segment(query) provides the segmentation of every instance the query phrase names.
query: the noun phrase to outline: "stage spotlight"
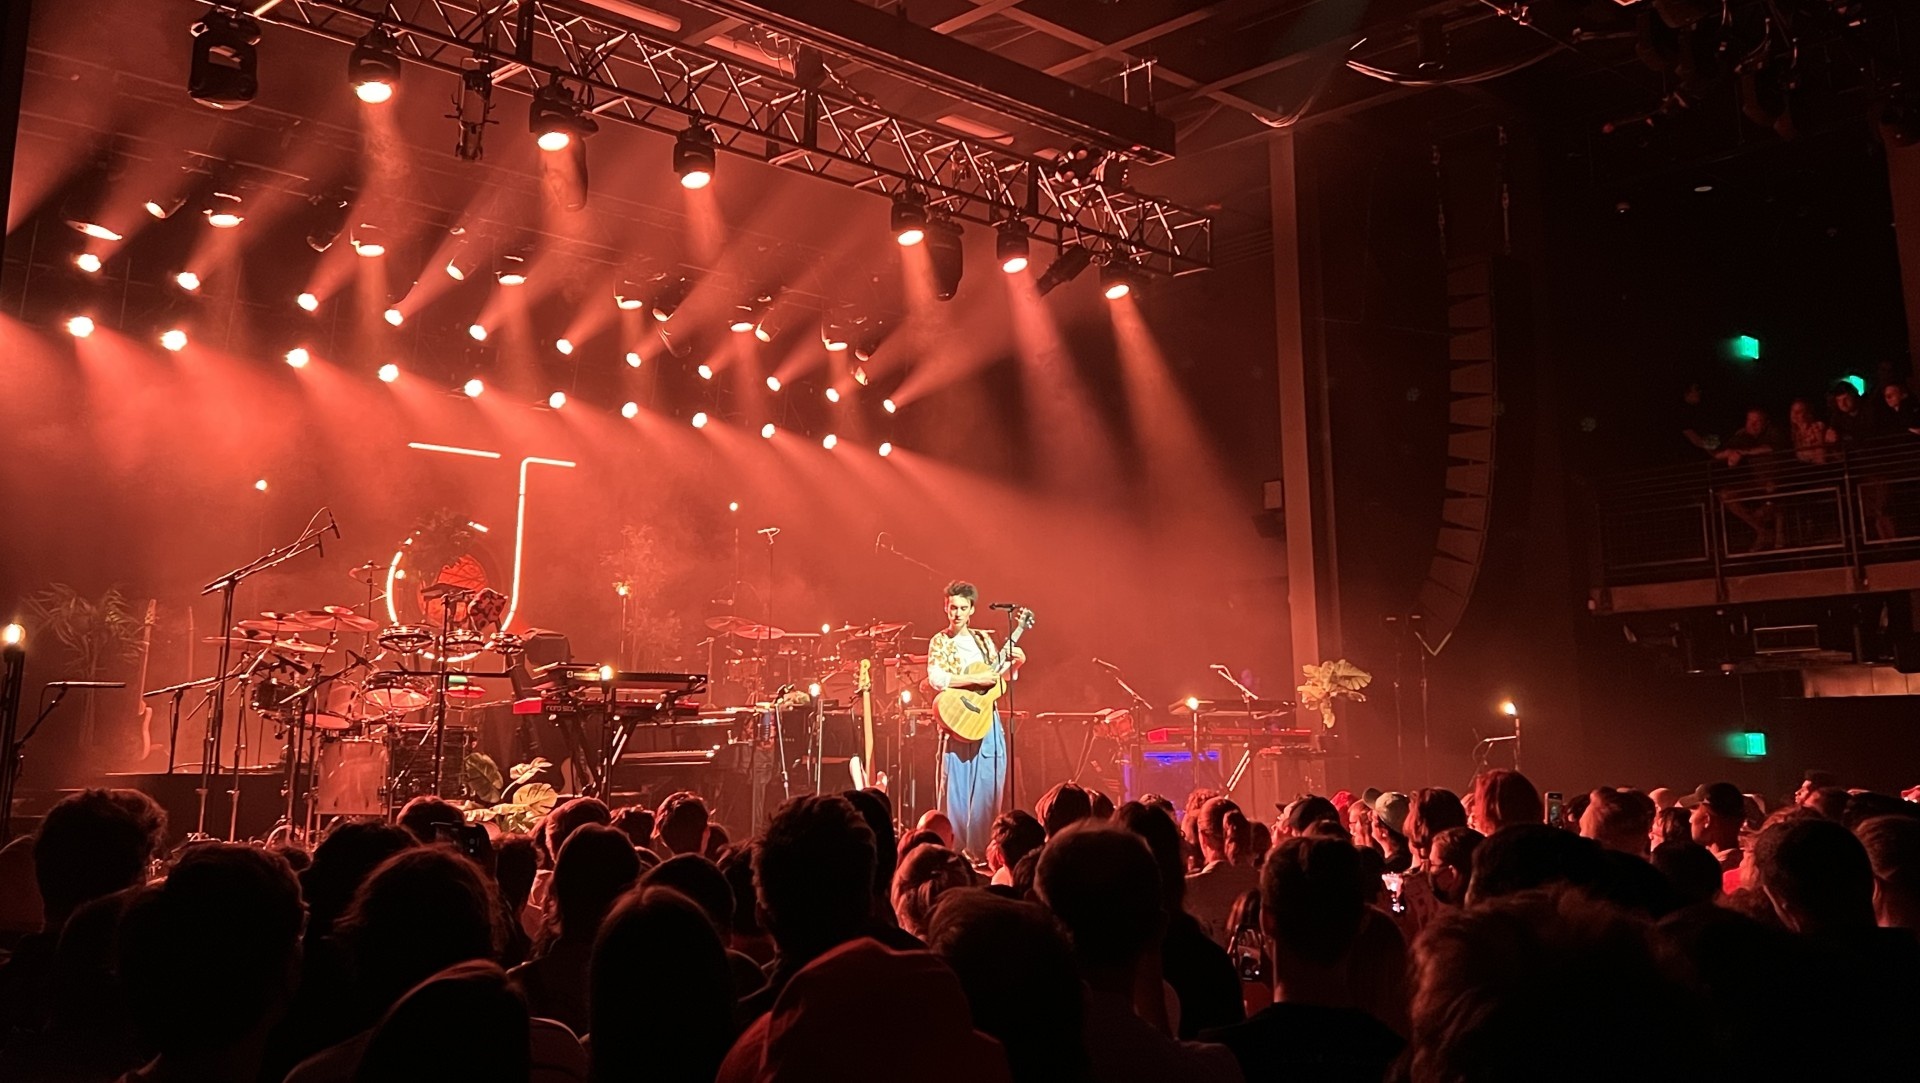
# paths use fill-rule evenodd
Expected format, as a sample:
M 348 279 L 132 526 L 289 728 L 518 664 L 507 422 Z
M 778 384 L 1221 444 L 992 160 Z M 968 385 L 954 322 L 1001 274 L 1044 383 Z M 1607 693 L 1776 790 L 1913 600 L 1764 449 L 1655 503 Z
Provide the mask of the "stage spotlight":
M 556 390 L 548 396 L 546 401 L 549 408 L 553 410 L 558 410 L 564 407 L 567 401 L 567 396 L 564 391 Z
M 715 373 L 709 364 L 703 363 L 697 367 L 696 372 L 701 379 L 710 381 Z
M 779 335 L 786 322 L 778 310 L 766 312 L 761 317 L 753 329 L 754 336 L 763 343 L 770 343 Z
M 729 324 L 730 330 L 735 333 L 745 333 L 752 330 L 756 323 L 753 307 L 746 305 L 738 305 Z
M 822 444 L 825 449 L 831 450 L 835 448 L 838 442 L 835 434 L 829 433 L 822 439 Z
M 462 388 L 463 393 L 470 398 L 477 398 L 484 393 L 485 386 L 482 380 L 476 377 L 466 381 Z
M 143 205 L 147 213 L 155 219 L 166 220 L 170 218 L 186 205 L 187 200 L 185 195 L 177 195 L 161 200 L 146 200 Z
M 883 409 L 889 414 L 893 414 L 897 412 L 897 406 L 894 400 L 889 397 L 884 399 L 882 403 Z
M 527 281 L 528 269 L 528 259 L 525 254 L 516 252 L 500 253 L 496 259 L 494 269 L 494 276 L 499 284 L 505 286 L 515 286 L 522 285 Z
M 694 413 L 691 419 L 691 425 L 697 429 L 703 429 L 708 423 L 708 415 L 703 411 Z
M 577 137 L 582 139 L 598 131 L 597 123 L 583 114 L 580 105 L 566 88 L 556 81 L 536 90 L 529 110 L 529 127 L 542 151 L 555 152 L 567 149 Z
M 949 219 L 941 217 L 930 223 L 925 240 L 932 273 L 934 297 L 942 301 L 950 301 L 956 295 L 964 273 L 964 253 L 961 226 Z
M 928 215 L 924 199 L 911 191 L 904 191 L 894 198 L 890 214 L 890 228 L 898 244 L 904 247 L 918 245 L 925 239 L 928 222 Z
M 825 390 L 824 395 L 828 402 L 833 403 L 838 403 L 841 398 L 840 392 L 836 388 L 830 387 Z
M 380 367 L 377 374 L 379 379 L 383 382 L 388 383 L 396 382 L 400 375 L 400 370 L 397 364 L 389 362 Z
M 401 66 L 397 42 L 389 29 L 376 24 L 356 45 L 350 54 L 348 66 L 348 79 L 358 98 L 367 104 L 382 104 L 392 99 L 401 76 Z
M 122 235 L 104 225 L 90 221 L 74 219 L 67 222 L 70 226 L 84 235 L 97 239 L 113 242 L 117 242 L 123 239 Z
M 25 629 L 20 623 L 9 623 L 0 630 L 0 645 L 9 648 L 22 648 L 25 641 Z
M 877 452 L 880 457 L 888 457 L 892 452 L 893 448 L 890 442 L 884 442 L 879 445 Z
M 1020 219 L 1014 218 L 1004 222 L 997 228 L 996 255 L 1004 273 L 1013 274 L 1024 272 L 1029 267 L 1030 239 L 1028 227 Z
M 193 100 L 208 107 L 223 110 L 238 109 L 250 103 L 258 93 L 257 46 L 261 36 L 258 22 L 248 14 L 238 11 L 229 12 L 215 9 L 190 29 L 194 39 L 188 90 Z
M 628 366 L 636 369 L 642 366 L 643 360 L 642 356 L 636 351 L 628 351 L 625 355 L 625 360 Z
M 404 321 L 404 315 L 398 308 L 388 308 L 383 312 L 383 317 L 388 324 L 395 327 L 401 326 Z
M 388 243 L 385 232 L 378 227 L 367 223 L 361 223 L 354 226 L 350 235 L 350 243 L 358 255 L 368 258 L 382 257 L 387 251 Z
M 331 249 L 340 234 L 346 227 L 350 204 L 347 198 L 338 194 L 328 194 L 313 197 L 310 202 L 313 208 L 311 223 L 307 235 L 307 243 L 313 251 L 323 253 Z
M 774 424 L 770 422 L 763 425 L 760 431 L 760 435 L 765 439 L 772 439 L 777 430 Z
M 319 300 L 316 295 L 310 292 L 302 292 L 296 297 L 297 306 L 310 313 L 316 311 L 319 305 Z
M 296 347 L 285 353 L 285 360 L 288 365 L 296 369 L 301 369 L 308 366 L 311 360 L 310 352 L 305 347 Z
M 462 240 L 455 247 L 444 267 L 445 273 L 456 281 L 465 281 L 479 270 L 482 262 L 479 254 L 473 245 Z
M 160 344 L 169 351 L 177 352 L 185 348 L 188 343 L 188 337 L 185 331 L 175 328 L 163 332 L 159 337 Z
M 769 375 L 765 381 L 769 391 L 776 392 L 780 390 L 782 385 L 777 376 Z
M 194 292 L 198 290 L 202 283 L 197 273 L 190 271 L 183 271 L 175 274 L 172 278 L 178 287 L 189 292 Z
M 1115 258 L 1102 265 L 1100 277 L 1104 296 L 1111 301 L 1127 297 L 1139 286 L 1141 278 L 1139 271 L 1131 262 L 1123 258 Z
M 101 257 L 94 253 L 84 251 L 75 257 L 74 262 L 78 269 L 89 274 L 96 273 L 101 270 L 103 263 Z
M 266 492 L 269 488 L 269 484 L 266 478 L 260 478 L 253 484 L 253 488 L 259 492 Z
M 95 323 L 90 317 L 83 315 L 78 315 L 68 319 L 65 326 L 70 335 L 77 338 L 86 338 L 92 335 L 95 329 Z
M 1058 256 L 1036 282 L 1036 290 L 1039 295 L 1044 296 L 1081 274 L 1092 263 L 1092 252 L 1083 245 L 1071 244 L 1063 248 Z
M 562 356 L 571 356 L 574 350 L 574 344 L 568 339 L 563 337 L 555 340 L 555 348 Z
M 484 325 L 477 323 L 469 324 L 468 333 L 470 338 L 477 342 L 484 342 L 488 336 L 488 331 Z
M 695 119 L 686 131 L 677 138 L 671 162 L 683 188 L 694 190 L 706 187 L 711 181 L 716 168 L 716 141 L 712 131 Z
M 245 221 L 244 200 L 236 193 L 220 191 L 212 193 L 202 211 L 206 218 L 208 225 L 215 228 L 235 228 Z
M 631 419 L 637 417 L 640 409 L 637 403 L 632 401 L 627 401 L 621 408 L 621 413 L 624 418 Z
M 614 296 L 616 307 L 624 311 L 634 311 L 643 308 L 645 304 L 643 284 L 629 280 L 623 280 L 615 287 Z
M 863 366 L 856 366 L 852 371 L 852 375 L 856 382 L 861 386 L 869 386 L 870 378 Z
M 655 320 L 663 323 L 669 321 L 676 312 L 679 304 L 683 302 L 691 291 L 692 283 L 684 277 L 675 277 L 661 280 L 656 293 L 651 302 Z

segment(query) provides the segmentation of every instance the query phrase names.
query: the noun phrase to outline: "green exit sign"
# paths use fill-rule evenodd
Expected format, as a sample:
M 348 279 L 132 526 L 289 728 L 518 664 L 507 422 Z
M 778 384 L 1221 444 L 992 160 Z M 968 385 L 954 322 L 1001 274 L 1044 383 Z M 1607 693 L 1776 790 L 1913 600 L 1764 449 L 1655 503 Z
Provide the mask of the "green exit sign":
M 1757 337 L 1742 334 L 1728 339 L 1724 344 L 1728 355 L 1736 361 L 1757 362 L 1761 356 L 1761 342 Z
M 1767 754 L 1767 737 L 1764 732 L 1744 731 L 1730 734 L 1727 739 L 1727 752 L 1735 758 L 1750 760 L 1764 758 Z

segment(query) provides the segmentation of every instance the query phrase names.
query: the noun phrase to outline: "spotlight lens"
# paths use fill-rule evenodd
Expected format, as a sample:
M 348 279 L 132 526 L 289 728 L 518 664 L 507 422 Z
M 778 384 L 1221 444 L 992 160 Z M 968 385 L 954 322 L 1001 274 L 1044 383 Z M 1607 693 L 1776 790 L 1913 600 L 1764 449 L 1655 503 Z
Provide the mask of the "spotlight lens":
M 401 326 L 404 321 L 404 314 L 396 308 L 388 308 L 384 313 L 384 319 L 389 324 L 396 327 Z
M 170 216 L 170 211 L 157 201 L 149 200 L 142 205 L 149 215 L 155 218 L 164 220 Z
M 890 442 L 883 442 L 877 449 L 878 453 L 881 457 L 889 457 L 893 449 Z
M 75 264 L 82 271 L 90 274 L 98 272 L 103 264 L 99 255 L 89 252 L 82 253 L 75 257 Z
M 319 300 L 316 295 L 310 292 L 304 292 L 298 295 L 296 302 L 300 308 L 308 312 L 313 312 L 317 310 L 319 304 Z
M 770 375 L 766 379 L 766 385 L 770 391 L 776 392 L 780 390 L 782 385 L 777 376 Z
M 703 411 L 694 413 L 691 419 L 691 424 L 697 429 L 704 428 L 708 422 L 708 415 Z
M 382 382 L 391 383 L 398 381 L 400 373 L 399 367 L 393 363 L 387 363 L 382 365 L 378 371 L 378 377 Z
M 77 338 L 87 338 L 95 331 L 95 322 L 88 316 L 76 316 L 69 319 L 65 325 L 71 335 Z
M 176 352 L 183 349 L 188 343 L 188 337 L 185 332 L 179 329 L 169 329 L 160 336 L 160 344 L 167 350 Z
M 485 388 L 483 381 L 478 378 L 471 378 L 463 385 L 463 391 L 469 398 L 477 398 L 484 392 Z
M 357 254 L 365 258 L 374 258 L 383 256 L 386 250 L 384 243 L 373 241 L 354 241 L 353 245 Z
M 1003 272 L 1010 274 L 1017 274 L 1026 270 L 1029 263 L 1028 256 L 1017 256 L 1008 259 L 1002 263 Z
M 360 83 L 355 86 L 355 93 L 362 102 L 370 104 L 382 104 L 392 99 L 394 92 L 394 87 L 390 82 L 383 80 L 375 80 Z
M 824 393 L 826 399 L 831 403 L 839 403 L 841 396 L 837 389 L 829 387 Z
M 777 431 L 775 427 L 771 422 L 763 425 L 760 431 L 761 436 L 765 439 L 771 439 Z
M 549 395 L 547 402 L 550 409 L 558 410 L 565 406 L 567 399 L 566 394 L 562 391 L 556 390 Z
M 707 364 L 703 363 L 697 367 L 697 373 L 702 380 L 711 380 L 714 374 L 712 368 Z
M 883 408 L 887 413 L 892 414 L 896 412 L 897 406 L 895 402 L 890 398 L 885 398 L 882 404 Z
M 189 291 L 195 291 L 201 286 L 201 280 L 196 273 L 189 271 L 184 271 L 175 275 L 175 281 L 180 288 Z
M 444 267 L 445 272 L 448 276 L 456 281 L 464 281 L 466 276 L 465 272 L 459 265 L 457 259 L 450 259 Z
M 264 492 L 268 490 L 269 486 L 267 479 L 261 478 L 256 481 L 253 486 L 257 491 Z
M 75 229 L 87 236 L 102 240 L 118 242 L 123 238 L 121 234 L 101 224 L 90 222 L 71 222 Z
M 241 224 L 244 219 L 242 215 L 229 211 L 216 211 L 208 213 L 208 224 L 215 228 L 234 228 Z
M 653 318 L 658 322 L 664 323 L 668 321 L 672 318 L 673 313 L 670 309 L 656 307 L 652 312 Z
M 496 277 L 499 284 L 507 286 L 516 286 L 523 285 L 526 280 L 526 276 L 523 272 L 513 271 L 500 272 Z
M 616 304 L 617 308 L 627 311 L 639 310 L 643 306 L 644 302 L 640 299 L 636 297 L 631 297 L 621 296 L 616 298 Z
M 1131 288 L 1129 284 L 1124 282 L 1117 282 L 1107 287 L 1104 293 L 1106 298 L 1110 300 L 1119 300 L 1129 295 Z
M 482 325 L 478 323 L 474 323 L 469 326 L 468 331 L 469 337 L 476 341 L 485 341 L 488 334 L 487 329 Z
M 540 134 L 537 140 L 540 149 L 550 152 L 555 152 L 566 149 L 571 144 L 571 137 L 568 132 L 556 130 L 550 130 Z
M 566 338 L 561 338 L 556 340 L 555 347 L 557 351 L 563 355 L 570 355 L 573 351 L 574 347 L 570 340 Z
M 624 404 L 621 409 L 621 413 L 624 418 L 631 419 L 637 417 L 639 410 L 638 403 L 630 401 Z
M 712 178 L 712 174 L 705 170 L 689 170 L 681 176 L 680 182 L 685 189 L 692 190 L 702 189 L 708 186 Z
M 916 227 L 901 230 L 897 235 L 897 242 L 904 247 L 910 247 L 920 244 L 924 239 L 924 230 Z
M 638 352 L 630 351 L 625 354 L 625 360 L 629 367 L 636 368 L 641 367 L 643 360 L 641 356 Z
M 297 369 L 304 368 L 311 362 L 310 352 L 305 347 L 296 347 L 285 354 L 285 360 L 288 365 Z
M 745 333 L 754 329 L 754 323 L 748 319 L 737 319 L 730 324 L 730 330 L 735 333 Z
M 830 433 L 823 438 L 822 443 L 823 447 L 829 450 L 833 449 L 837 444 L 837 435 Z

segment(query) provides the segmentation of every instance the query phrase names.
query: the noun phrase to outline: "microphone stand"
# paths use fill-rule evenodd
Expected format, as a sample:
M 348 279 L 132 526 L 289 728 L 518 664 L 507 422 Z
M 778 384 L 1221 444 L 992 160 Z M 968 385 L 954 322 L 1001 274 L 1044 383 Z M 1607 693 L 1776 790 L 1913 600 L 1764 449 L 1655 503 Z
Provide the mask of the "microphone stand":
M 875 548 L 876 553 L 887 553 L 919 568 L 936 580 L 942 580 L 950 578 L 946 574 L 926 563 L 898 550 L 889 542 L 883 546 L 882 540 L 892 537 L 888 532 L 883 531 L 876 537 Z
M 1001 810 L 1018 807 L 1016 779 L 1016 766 L 1014 756 L 1016 722 L 1014 709 L 1015 699 L 1015 670 L 1012 654 L 1014 630 L 1017 626 L 1019 611 L 1017 607 L 1006 610 L 1008 625 L 1007 638 L 1004 642 L 1008 665 L 1006 674 L 1007 690 L 1003 698 L 1006 710 L 1002 720 L 1004 749 L 1007 767 L 1001 802 L 994 810 L 997 817 Z
M 191 689 L 211 685 L 223 678 L 212 677 L 184 682 L 141 693 L 143 699 L 161 695 L 171 695 L 167 774 L 173 774 L 176 765 L 178 733 L 181 722 L 181 705 L 185 692 Z
M 308 551 L 320 549 L 322 536 L 332 525 L 316 527 L 310 524 L 293 543 L 270 551 L 208 583 L 200 592 L 202 596 L 219 591 L 222 599 L 221 640 L 217 670 L 223 676 L 215 687 L 214 705 L 207 726 L 202 762 L 202 779 L 197 789 L 198 809 L 192 838 L 205 839 L 207 801 L 218 756 L 219 743 L 226 720 L 227 674 L 231 664 L 232 634 L 236 590 L 245 579 L 270 569 Z M 237 826 L 239 794 L 239 759 L 236 755 L 231 819 L 228 840 L 232 841 Z
M 11 840 L 12 801 L 17 781 L 23 770 L 26 747 L 39 728 L 71 690 L 70 682 L 51 682 L 43 687 L 41 695 L 42 704 L 34 721 L 17 740 L 12 740 L 5 750 L 6 760 L 4 765 L 5 781 L 4 793 L 0 797 L 5 802 L 0 804 L 0 840 Z M 56 690 L 51 702 L 45 702 L 46 692 L 49 687 Z M 98 685 L 88 684 L 80 687 L 90 690 Z M 124 687 L 124 684 L 108 684 L 112 687 Z

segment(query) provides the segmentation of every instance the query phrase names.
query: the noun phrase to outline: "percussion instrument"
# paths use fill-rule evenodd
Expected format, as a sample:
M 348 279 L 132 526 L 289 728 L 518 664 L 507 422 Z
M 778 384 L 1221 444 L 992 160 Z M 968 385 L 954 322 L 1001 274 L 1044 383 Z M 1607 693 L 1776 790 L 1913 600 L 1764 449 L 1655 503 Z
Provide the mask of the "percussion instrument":
M 286 613 L 264 612 L 260 618 L 238 621 L 236 627 L 248 631 L 274 633 L 298 633 L 310 630 L 313 626 L 301 620 L 299 613 Z
M 321 741 L 317 758 L 314 802 L 316 811 L 325 816 L 356 815 L 384 815 L 387 810 L 384 796 L 391 755 L 386 740 L 374 738 L 338 738 Z
M 302 611 L 292 615 L 293 619 L 303 623 L 307 629 L 330 630 L 335 629 L 363 633 L 376 631 L 380 626 L 376 622 L 360 615 L 351 608 L 331 605 L 315 610 Z
M 394 671 L 379 671 L 367 676 L 360 698 L 368 717 L 402 714 L 426 707 L 431 701 L 433 682 L 431 678 Z
M 382 648 L 404 654 L 418 654 L 430 648 L 436 637 L 431 629 L 422 625 L 398 624 L 381 630 L 376 639 Z
M 494 632 L 487 637 L 485 649 L 501 656 L 511 656 L 523 653 L 526 647 L 524 638 L 516 634 L 505 632 Z

